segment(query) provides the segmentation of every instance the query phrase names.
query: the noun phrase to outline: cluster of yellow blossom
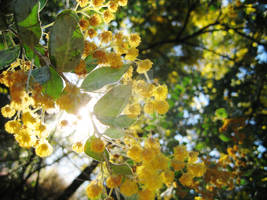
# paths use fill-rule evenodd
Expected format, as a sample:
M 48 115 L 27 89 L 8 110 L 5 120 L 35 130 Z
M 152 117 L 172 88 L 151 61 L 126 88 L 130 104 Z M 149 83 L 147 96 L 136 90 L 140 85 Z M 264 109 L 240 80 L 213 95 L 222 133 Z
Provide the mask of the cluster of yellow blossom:
M 111 174 L 106 177 L 106 186 L 110 188 L 119 188 L 121 193 L 126 196 L 130 196 L 137 194 L 139 199 L 153 200 L 159 190 L 164 184 L 168 187 L 175 185 L 175 172 L 180 171 L 183 173 L 179 180 L 182 185 L 189 187 L 193 187 L 193 181 L 194 177 L 202 177 L 207 169 L 203 163 L 195 163 L 198 159 L 198 152 L 188 152 L 184 146 L 178 146 L 174 148 L 174 157 L 171 159 L 166 156 L 161 152 L 159 143 L 156 139 L 149 137 L 145 140 L 143 146 L 138 142 L 135 139 L 126 137 L 124 141 L 127 149 L 127 157 L 133 160 L 135 164 L 132 168 L 135 168 L 133 176 L 126 175 L 128 176 L 117 175 Z M 98 190 L 94 196 L 100 195 Z M 92 182 L 88 187 L 88 188 L 92 188 Z M 184 173 L 185 168 L 188 170 Z
M 102 0 L 77 0 L 78 4 L 82 8 L 76 12 L 82 15 L 79 24 L 85 38 L 85 43 L 83 55 L 79 64 L 74 68 L 74 72 L 79 76 L 83 76 L 87 74 L 85 59 L 89 56 L 94 58 L 99 67 L 110 67 L 116 69 L 121 67 L 125 64 L 131 65 L 121 80 L 122 84 L 132 85 L 132 95 L 129 103 L 126 107 L 123 113 L 134 118 L 138 117 L 142 111 L 147 114 L 164 114 L 169 110 L 169 105 L 167 101 L 168 92 L 167 85 L 158 84 L 155 80 L 153 84 L 146 73 L 152 68 L 152 62 L 148 59 L 141 60 L 137 58 L 139 54 L 137 47 L 141 44 L 141 37 L 136 33 L 126 35 L 121 32 L 115 33 L 108 31 L 99 32 L 100 26 L 104 21 L 108 25 L 114 18 L 114 14 L 119 6 L 125 6 L 128 0 L 112 0 L 108 1 Z M 133 165 L 129 167 L 132 174 L 113 174 L 110 168 L 110 164 L 119 164 L 112 161 L 104 152 L 111 141 L 105 142 L 105 137 L 97 136 L 99 137 L 92 137 L 90 143 L 90 151 L 98 155 L 102 153 L 105 159 L 105 164 L 108 174 L 104 174 L 104 179 L 92 181 L 86 188 L 86 194 L 91 199 L 99 198 L 103 191 L 104 180 L 110 190 L 119 188 L 121 193 L 126 196 L 130 196 L 136 194 L 140 200 L 153 200 L 163 186 L 170 187 L 177 187 L 178 182 L 187 187 L 194 188 L 195 185 L 194 178 L 203 176 L 206 171 L 206 166 L 202 163 L 198 163 L 198 153 L 194 152 L 188 152 L 185 146 L 178 146 L 174 148 L 174 154 L 169 157 L 162 153 L 159 141 L 149 136 L 145 139 L 128 137 L 124 137 L 124 142 L 120 141 L 119 146 L 123 152 L 120 156 L 122 162 L 130 159 L 133 161 Z M 27 74 L 31 67 L 31 62 L 20 62 L 19 64 L 15 63 L 16 67 L 20 66 L 20 70 L 16 70 L 12 67 L 0 75 L 0 82 L 9 87 L 11 99 L 11 103 L 0 109 L 4 117 L 13 118 L 5 124 L 6 131 L 13 134 L 19 145 L 25 148 L 34 147 L 37 155 L 41 157 L 45 157 L 51 154 L 53 149 L 47 140 L 48 134 L 43 120 L 46 109 L 53 108 L 57 105 L 60 109 L 73 114 L 77 114 L 80 106 L 88 102 L 90 98 L 87 93 L 82 93 L 78 87 L 65 80 L 65 87 L 60 97 L 55 100 L 43 93 L 41 85 L 37 84 L 29 83 L 29 78 Z M 83 152 L 85 147 L 82 142 L 78 142 L 72 145 L 73 150 L 79 153 Z M 147 80 L 132 80 L 134 69 L 140 76 L 144 76 Z M 175 172 L 180 171 L 181 177 L 175 177 Z M 60 126 L 66 126 L 68 122 L 63 120 Z M 112 155 L 112 150 L 106 152 Z
M 124 64 L 122 63 L 131 62 L 137 65 L 137 72 L 142 74 L 148 71 L 152 67 L 152 63 L 149 59 L 141 60 L 137 60 L 139 53 L 138 49 L 136 47 L 140 44 L 141 40 L 139 35 L 135 33 L 128 36 L 125 35 L 121 32 L 114 34 L 109 31 L 103 31 L 99 34 L 91 28 L 88 28 L 87 33 L 85 36 L 88 35 L 90 39 L 89 40 L 85 40 L 85 44 L 83 57 L 92 56 L 97 60 L 97 64 L 101 64 L 103 66 L 109 66 L 113 68 L 119 68 Z M 100 44 L 98 47 L 95 43 L 93 38 L 97 36 L 100 42 Z M 123 58 L 123 53 L 125 55 Z M 80 24 L 81 26 L 81 21 Z M 78 70 L 81 71 L 83 70 Z
M 166 85 L 157 85 L 141 80 L 136 81 L 131 79 L 134 70 L 133 66 L 136 66 L 136 73 L 143 74 L 147 77 L 147 73 L 152 67 L 152 63 L 149 59 L 141 60 L 137 58 L 139 53 L 137 48 L 141 42 L 140 36 L 136 33 L 126 35 L 120 32 L 114 34 L 110 31 L 104 31 L 97 33 L 98 26 L 103 20 L 107 23 L 111 21 L 104 17 L 110 16 L 118 9 L 111 9 L 116 7 L 115 4 L 122 6 L 126 5 L 128 1 L 109 1 L 105 5 L 103 1 L 91 2 L 88 1 L 84 6 L 83 10 L 89 9 L 90 10 L 97 10 L 98 12 L 91 14 L 91 16 L 86 15 L 81 18 L 80 23 L 81 28 L 84 32 L 86 38 L 83 56 L 83 59 L 90 56 L 96 59 L 100 67 L 109 66 L 112 68 L 120 68 L 124 63 L 132 65 L 124 75 L 122 80 L 124 84 L 133 84 L 133 96 L 137 96 L 141 98 L 130 98 L 132 99 L 125 110 L 124 113 L 133 118 L 138 117 L 141 113 L 143 107 L 145 113 L 150 114 L 156 112 L 159 114 L 165 114 L 169 108 L 168 102 L 166 101 L 168 90 Z M 79 75 L 86 74 L 85 63 L 82 59 L 79 65 L 75 69 L 75 73 Z M 100 41 L 99 45 L 96 44 L 95 37 Z M 100 12 L 99 8 L 104 8 Z M 110 14 L 107 13 L 109 10 Z
M 15 139 L 21 147 L 27 148 L 34 147 L 36 154 L 41 157 L 45 157 L 51 154 L 53 149 L 51 145 L 47 142 L 48 133 L 47 135 L 46 127 L 42 120 L 43 113 L 45 109 L 51 108 L 55 107 L 54 106 L 53 100 L 49 97 L 41 93 L 41 88 L 39 84 L 35 84 L 29 88 L 26 92 L 27 79 L 27 73 L 23 70 L 29 70 L 29 68 L 25 67 L 26 61 L 25 64 L 15 65 L 21 68 L 16 70 L 11 67 L 0 75 L 0 82 L 8 87 L 10 91 L 11 102 L 5 106 L 1 108 L 1 112 L 4 117 L 13 119 L 5 123 L 5 130 L 9 133 L 14 135 Z
M 91 150 L 94 152 L 98 153 L 102 153 L 105 149 L 105 145 L 103 141 L 104 140 L 99 139 L 101 138 L 93 137 L 91 143 Z
M 101 183 L 96 181 L 92 181 L 87 187 L 86 189 L 86 193 L 87 195 L 90 199 L 94 199 L 100 196 L 103 190 L 103 187 Z
M 150 137 L 146 138 L 143 145 L 141 145 L 137 138 L 135 139 L 131 137 L 125 137 L 124 141 L 126 152 L 126 156 L 135 162 L 132 167 L 133 175 L 127 175 L 113 174 L 108 169 L 109 173 L 105 175 L 106 177 L 105 181 L 108 188 L 112 189 L 119 188 L 122 195 L 129 197 L 136 194 L 140 200 L 153 200 L 158 193 L 159 189 L 164 185 L 167 187 L 177 187 L 177 181 L 187 187 L 194 188 L 194 178 L 203 176 L 205 174 L 206 170 L 204 163 L 198 163 L 198 153 L 193 151 L 188 153 L 185 146 L 175 146 L 174 151 L 173 158 L 169 158 L 161 152 L 160 145 L 157 139 Z M 99 181 L 92 181 L 87 187 L 87 194 L 89 198 L 94 198 L 102 193 L 103 193 Z M 178 180 L 175 178 L 175 174 L 179 170 L 182 174 Z M 108 164 L 104 166 L 110 165 Z
M 69 113 L 73 114 L 77 114 L 78 111 L 81 105 L 83 105 L 89 101 L 90 99 L 90 97 L 85 93 L 81 93 L 80 89 L 74 85 L 67 83 L 66 87 L 64 89 L 62 94 L 56 101 L 57 105 L 59 106 L 61 110 L 64 110 Z
M 212 161 L 208 158 L 204 160 L 206 168 L 206 172 L 204 176 L 205 185 L 203 189 L 198 182 L 194 183 L 196 192 L 200 194 L 205 199 L 210 200 L 214 199 L 214 191 L 220 188 L 227 188 L 227 190 L 231 190 L 234 188 L 234 184 L 240 184 L 240 180 L 241 172 L 240 168 L 246 167 L 246 161 L 245 163 L 246 158 L 245 153 L 246 155 L 246 149 L 240 149 L 236 144 L 232 147 L 227 147 L 227 154 L 220 153 L 220 159 L 216 161 Z
M 131 99 L 133 101 L 129 103 L 125 109 L 124 113 L 131 117 L 136 117 L 140 115 L 141 113 L 141 105 L 143 105 L 143 109 L 146 114 L 153 114 L 155 111 L 159 114 L 164 114 L 168 111 L 169 107 L 169 105 L 167 101 L 166 101 L 168 93 L 168 89 L 166 85 L 157 85 L 150 83 L 145 82 L 147 81 L 141 80 L 134 80 L 133 83 L 133 94 L 136 98 Z

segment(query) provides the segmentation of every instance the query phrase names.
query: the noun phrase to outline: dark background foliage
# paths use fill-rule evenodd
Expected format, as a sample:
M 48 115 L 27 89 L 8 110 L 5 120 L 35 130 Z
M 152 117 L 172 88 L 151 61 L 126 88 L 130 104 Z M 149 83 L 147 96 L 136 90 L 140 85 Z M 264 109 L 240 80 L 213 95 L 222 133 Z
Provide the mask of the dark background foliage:
M 267 59 L 266 50 L 267 4 L 263 1 L 228 1 L 224 6 L 222 1 L 212 0 L 150 0 L 146 1 L 138 0 L 129 0 L 128 6 L 120 10 L 110 29 L 115 30 L 122 29 L 126 26 L 133 32 L 141 33 L 142 42 L 139 48 L 140 58 L 150 58 L 154 63 L 152 76 L 158 79 L 159 83 L 166 83 L 169 88 L 169 98 L 170 110 L 165 117 L 159 118 L 153 117 L 148 124 L 143 125 L 140 135 L 145 135 L 151 133 L 157 135 L 164 140 L 164 151 L 169 154 L 175 145 L 182 143 L 189 143 L 192 148 L 200 152 L 203 157 L 210 157 L 219 158 L 209 153 L 215 151 L 227 154 L 227 148 L 236 145 L 241 149 L 247 149 L 245 158 L 246 166 L 241 169 L 241 184 L 237 184 L 234 190 L 226 192 L 223 188 L 217 191 L 216 199 L 263 199 L 266 187 L 266 166 L 267 94 L 267 69 L 266 65 Z M 40 170 L 46 168 L 47 164 L 44 160 L 35 156 L 33 151 L 20 149 L 11 135 L 5 133 L 3 127 L 6 120 L 1 115 L 0 154 L 0 199 L 56 199 L 59 194 L 64 194 L 65 185 L 60 181 L 54 182 L 52 187 L 40 182 Z M 49 0 L 40 14 L 42 26 L 51 23 L 59 12 L 67 6 L 72 8 L 75 3 L 70 1 Z M 11 11 L 8 8 L 9 1 L 0 0 L 0 20 Z M 219 108 L 223 115 L 227 114 L 227 119 L 237 119 L 223 130 L 222 129 L 225 120 L 218 120 L 220 117 Z M 1 84 L 2 92 L 0 98 L 1 107 L 8 103 L 8 92 Z M 211 63 L 211 75 L 206 75 L 203 67 Z M 233 7 L 225 16 L 223 9 L 227 4 Z M 0 22 L 2 32 L 10 25 Z M 62 154 L 54 162 L 58 162 L 66 155 Z M 246 11 L 250 5 L 254 8 L 253 12 Z M 182 141 L 176 138 L 188 138 L 189 135 L 191 139 Z M 199 109 L 193 105 L 204 103 Z M 199 27 L 197 21 L 206 23 Z M 0 44 L 5 39 L 0 34 Z M 223 39 L 215 39 L 223 33 Z M 246 49 L 245 53 L 237 53 L 242 49 Z M 188 199 L 193 198 L 189 195 L 182 199 Z M 69 196 L 77 190 L 73 189 L 69 194 Z M 205 16 L 215 16 L 206 19 Z

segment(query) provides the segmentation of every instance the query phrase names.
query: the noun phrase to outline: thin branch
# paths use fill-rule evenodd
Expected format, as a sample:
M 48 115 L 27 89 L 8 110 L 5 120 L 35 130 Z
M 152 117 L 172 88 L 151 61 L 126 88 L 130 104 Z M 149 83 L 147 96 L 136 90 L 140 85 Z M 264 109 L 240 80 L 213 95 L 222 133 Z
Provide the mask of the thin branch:
M 180 37 L 186 28 L 186 27 L 188 24 L 191 13 L 194 9 L 195 8 L 195 4 L 193 4 L 190 6 L 189 7 L 190 2 L 189 4 L 190 1 L 188 0 L 188 8 L 189 6 L 187 13 L 184 23 L 181 29 L 178 33 L 177 38 L 181 38 Z
M 265 43 L 263 43 L 248 35 L 242 32 L 241 33 L 238 29 L 240 28 L 235 28 L 231 27 L 226 24 L 221 24 L 227 29 L 231 29 L 236 33 L 241 36 L 250 40 L 266 47 L 267 49 L 267 44 Z
M 72 182 L 63 192 L 57 199 L 58 200 L 66 200 L 70 198 L 75 192 L 85 181 L 86 180 L 90 180 L 90 177 L 89 179 L 87 178 L 94 170 L 97 166 L 99 162 L 94 160 L 91 164 L 84 169 Z
M 203 50 L 208 51 L 214 54 L 222 57 L 232 61 L 236 61 L 235 60 L 227 55 L 221 54 L 217 52 L 214 50 L 206 48 L 206 47 L 195 44 L 188 42 L 184 42 L 183 44 L 198 48 L 201 48 Z
M 212 32 L 220 30 L 221 29 L 217 29 L 207 30 L 207 29 L 215 25 L 219 24 L 218 20 L 217 22 L 216 20 L 215 22 L 206 26 L 205 26 L 197 31 L 180 39 L 179 37 L 180 37 L 179 35 L 174 39 L 165 40 L 153 43 L 154 44 L 149 45 L 149 46 L 142 49 L 140 49 L 140 52 L 150 49 L 152 49 L 158 46 L 166 44 L 170 44 L 172 43 L 177 44 L 185 42 L 185 41 L 193 38 L 205 33 Z

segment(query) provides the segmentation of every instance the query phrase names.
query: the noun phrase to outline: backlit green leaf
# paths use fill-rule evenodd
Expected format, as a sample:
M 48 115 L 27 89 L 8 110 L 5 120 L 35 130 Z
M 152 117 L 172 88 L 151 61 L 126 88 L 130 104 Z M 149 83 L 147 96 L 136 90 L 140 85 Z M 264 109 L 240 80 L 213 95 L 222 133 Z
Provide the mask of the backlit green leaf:
M 49 67 L 50 75 L 50 79 L 46 82 L 43 85 L 43 92 L 48 95 L 56 99 L 61 95 L 64 85 L 63 86 L 63 81 L 59 74 L 51 67 Z
M 126 164 L 112 164 L 111 162 L 110 166 L 112 173 L 122 175 L 132 175 L 132 171 L 130 167 Z
M 89 92 L 99 89 L 108 84 L 113 83 L 119 81 L 124 73 L 128 70 L 129 66 L 130 65 L 124 65 L 124 66 L 118 69 L 114 69 L 110 67 L 102 67 L 97 69 L 93 71 L 89 74 L 87 76 L 83 82 L 81 86 L 81 88 Z
M 220 134 L 219 137 L 223 142 L 226 142 L 230 141 L 230 138 L 223 134 Z
M 103 134 L 109 137 L 114 139 L 118 139 L 124 136 L 125 134 L 123 130 L 119 128 L 111 127 L 107 129 Z
M 51 30 L 49 42 L 49 54 L 51 62 L 56 69 L 60 72 L 68 72 L 73 70 L 80 62 L 81 56 L 83 52 L 84 46 L 84 41 L 82 33 L 79 27 L 78 20 L 79 20 L 77 15 L 74 11 L 70 10 L 65 10 L 58 15 L 55 21 L 55 23 Z
M 94 68 L 95 70 L 95 68 L 98 64 L 97 63 L 97 59 L 93 58 L 90 54 L 90 56 L 87 56 L 85 60 L 86 65 L 86 69 L 89 74 Z
M 117 117 L 103 117 L 102 116 L 101 121 L 103 124 L 115 127 L 123 128 L 127 128 L 133 124 L 136 120 L 135 118 L 131 118 L 126 115 L 121 115 Z
M 107 93 L 98 101 L 94 107 L 94 112 L 99 120 L 104 119 L 114 118 L 118 117 L 127 104 L 129 99 L 131 95 L 131 86 L 127 85 L 118 85 L 113 88 Z
M 224 119 L 228 117 L 226 110 L 224 108 L 220 108 L 216 110 L 215 113 L 216 117 L 218 117 L 220 119 Z
M 94 159 L 98 161 L 105 161 L 105 157 L 104 157 L 105 155 L 108 161 L 109 158 L 108 153 L 105 149 L 105 151 L 101 153 L 93 152 L 91 148 L 91 145 L 92 139 L 95 137 L 93 136 L 91 137 L 87 140 L 85 145 L 84 148 L 84 152 L 89 156 Z

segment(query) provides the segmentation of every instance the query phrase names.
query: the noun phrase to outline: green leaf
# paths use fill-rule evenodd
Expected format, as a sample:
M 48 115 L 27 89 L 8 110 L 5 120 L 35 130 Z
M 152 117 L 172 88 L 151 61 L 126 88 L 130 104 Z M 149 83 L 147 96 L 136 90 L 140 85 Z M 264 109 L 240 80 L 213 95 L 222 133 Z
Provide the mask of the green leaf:
M 230 138 L 223 134 L 220 134 L 219 137 L 223 142 L 226 142 L 230 141 Z
M 93 71 L 89 74 L 87 76 L 84 80 L 81 86 L 81 88 L 87 91 L 87 92 L 91 92 L 95 90 L 99 89 L 108 84 L 114 83 L 120 80 L 123 74 L 128 70 L 129 66 L 130 65 L 124 65 L 124 66 L 118 69 L 114 69 L 110 67 L 102 67 L 97 69 Z
M 127 200 L 138 200 L 139 198 L 138 199 L 138 194 L 134 194 L 130 196 L 124 196 L 124 199 Z
M 45 66 L 46 67 L 37 68 L 33 70 L 32 71 L 31 76 L 33 77 L 34 81 L 40 83 L 40 84 L 44 84 L 46 82 L 50 79 L 50 72 L 49 67 Z
M 26 56 L 29 60 L 32 60 L 33 58 L 35 66 L 41 67 L 40 59 L 38 55 L 36 55 L 32 49 L 26 45 L 24 45 L 25 52 Z M 34 47 L 35 51 L 36 51 L 40 53 L 41 55 L 45 55 L 45 52 L 44 48 L 40 45 L 38 44 Z
M 117 117 L 103 117 L 101 118 L 101 122 L 106 125 L 107 125 L 120 128 L 127 128 L 133 124 L 136 120 L 135 118 L 131 118 L 126 115 L 121 115 Z
M 81 56 L 83 52 L 84 46 L 84 41 L 83 36 L 78 23 L 79 19 L 77 15 L 74 11 L 70 10 L 65 10 L 58 15 L 55 21 L 54 25 L 51 30 L 49 42 L 49 54 L 51 62 L 58 72 L 69 72 L 73 70 L 80 62 Z
M 112 173 L 122 175 L 132 175 L 132 171 L 130 167 L 126 164 L 115 164 L 111 163 L 110 166 Z
M 99 120 L 104 119 L 116 118 L 122 111 L 125 107 L 126 106 L 131 95 L 131 86 L 127 85 L 118 85 L 113 88 L 107 93 L 95 104 L 94 108 L 94 112 Z
M 109 156 L 107 151 L 105 149 L 105 151 L 101 153 L 93 152 L 91 149 L 91 145 L 92 139 L 95 137 L 93 136 L 91 137 L 87 140 L 85 145 L 84 148 L 84 152 L 89 156 L 94 159 L 98 161 L 105 161 L 105 157 L 103 156 L 106 156 L 107 160 L 109 160 Z
M 39 0 L 40 4 L 40 10 L 39 8 L 40 12 L 46 5 L 48 0 Z
M 241 179 L 240 182 L 241 185 L 247 185 L 248 183 L 249 182 L 245 179 Z
M 49 67 L 50 75 L 50 79 L 48 81 L 43 84 L 43 90 L 44 94 L 46 94 L 56 99 L 61 95 L 64 86 L 63 81 L 60 75 L 51 67 Z
M 109 137 L 114 139 L 118 139 L 124 136 L 125 134 L 123 130 L 119 128 L 111 127 L 107 129 L 103 134 Z
M 19 46 L 15 46 L 15 47 L 4 50 L 0 50 L 0 70 L 4 68 L 6 66 L 10 64 L 15 61 L 18 56 L 20 52 L 20 48 Z
M 198 150 L 199 151 L 203 149 L 204 147 L 205 149 L 205 143 L 203 142 L 199 142 L 198 144 L 197 142 L 196 148 L 195 146 L 196 150 Z
M 23 0 L 25 1 L 20 0 L 16 0 L 15 2 L 14 15 L 15 13 L 16 25 L 17 23 L 19 37 L 22 42 L 31 48 L 33 48 L 37 43 L 38 45 L 41 35 L 41 30 L 39 18 L 39 1 L 37 0 Z
M 95 69 L 95 68 L 98 64 L 97 63 L 97 59 L 93 58 L 91 54 L 90 56 L 87 56 L 85 60 L 86 65 L 86 69 L 89 74 L 93 69 Z
M 224 108 L 220 108 L 216 110 L 215 113 L 216 117 L 220 119 L 224 119 L 228 117 L 228 115 L 225 109 Z

